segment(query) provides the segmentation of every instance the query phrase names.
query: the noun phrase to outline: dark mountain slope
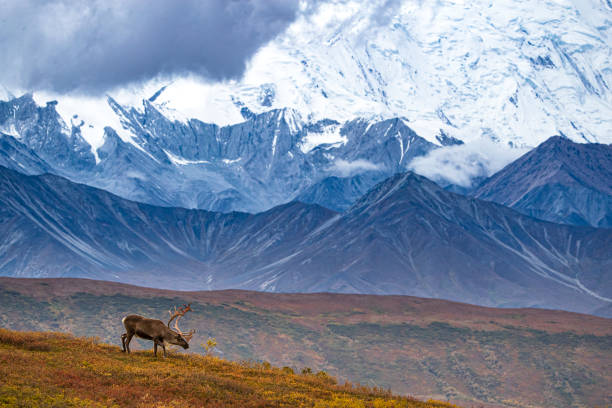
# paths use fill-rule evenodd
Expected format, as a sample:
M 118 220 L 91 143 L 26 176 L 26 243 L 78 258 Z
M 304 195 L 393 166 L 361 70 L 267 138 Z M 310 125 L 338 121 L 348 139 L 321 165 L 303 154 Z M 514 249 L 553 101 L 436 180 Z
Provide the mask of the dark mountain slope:
M 152 206 L 125 200 L 104 191 L 75 183 L 53 175 L 28 176 L 0 167 L 0 227 L 2 238 L 0 242 L 0 271 L 3 275 L 18 276 L 57 276 L 90 277 L 174 288 L 208 287 L 213 278 L 205 272 L 229 249 L 241 248 L 246 264 L 251 255 L 270 256 L 290 245 L 295 245 L 301 230 L 310 231 L 335 213 L 318 206 L 293 203 L 256 215 L 241 213 L 224 214 L 205 211 Z
M 587 225 L 612 228 L 612 146 L 601 144 L 579 144 L 559 136 L 551 138 L 483 182 L 472 194 L 478 198 L 499 203 L 513 208 L 525 214 L 550 221 L 578 225 Z
M 295 199 L 300 202 L 318 204 L 335 211 L 342 212 L 348 209 L 372 187 L 377 183 L 385 179 L 385 174 L 378 172 L 370 172 L 349 177 L 338 177 L 334 176 L 326 178 L 308 188 Z
M 282 267 L 272 266 L 262 269 L 256 281 L 266 288 L 270 285 L 277 291 L 330 291 L 368 293 L 393 293 L 452 299 L 493 306 L 534 306 L 586 311 L 612 297 L 612 231 L 604 229 L 580 228 L 554 224 L 533 219 L 499 205 L 469 198 L 445 191 L 428 179 L 409 173 L 398 175 L 379 184 L 343 215 L 333 219 L 308 236 L 304 244 L 293 252 Z M 247 287 L 254 287 L 250 280 Z
M 199 289 L 239 288 L 288 292 L 312 292 L 319 291 L 390 294 L 408 294 L 457 300 L 492 306 L 537 306 L 585 312 L 606 311 L 612 294 L 612 230 L 565 226 L 536 220 L 499 205 L 447 192 L 425 178 L 410 173 L 397 175 L 377 185 L 344 214 L 340 215 L 322 207 L 294 202 L 254 215 L 243 213 L 224 214 L 205 211 L 151 206 L 125 200 L 104 191 L 70 182 L 56 176 L 27 176 L 2 168 L 0 186 L 0 274 L 11 276 L 66 276 L 100 278 L 157 287 Z

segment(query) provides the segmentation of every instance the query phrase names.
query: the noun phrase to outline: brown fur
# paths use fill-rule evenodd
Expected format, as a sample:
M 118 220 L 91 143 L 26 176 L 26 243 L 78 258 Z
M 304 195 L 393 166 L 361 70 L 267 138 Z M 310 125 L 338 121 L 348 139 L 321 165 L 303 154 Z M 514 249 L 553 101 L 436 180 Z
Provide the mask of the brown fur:
M 138 315 L 128 315 L 122 321 L 127 332 L 121 335 L 122 343 L 122 351 L 130 353 L 129 343 L 134 335 L 140 338 L 154 341 L 154 353 L 157 357 L 157 349 L 158 345 L 162 347 L 164 357 L 166 357 L 166 349 L 165 344 L 172 344 L 180 346 L 187 350 L 189 346 L 186 340 L 177 332 L 169 328 L 166 324 L 159 320 L 146 318 Z

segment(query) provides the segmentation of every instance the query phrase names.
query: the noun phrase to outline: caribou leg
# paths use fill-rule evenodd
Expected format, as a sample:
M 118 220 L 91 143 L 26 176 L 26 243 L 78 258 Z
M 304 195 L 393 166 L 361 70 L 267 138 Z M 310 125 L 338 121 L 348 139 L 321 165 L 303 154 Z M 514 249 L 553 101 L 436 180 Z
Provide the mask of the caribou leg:
M 156 358 L 157 356 L 157 352 L 158 346 L 162 346 L 161 347 L 163 351 L 163 356 L 165 359 L 166 355 L 166 349 L 163 340 L 157 339 L 153 339 L 154 345 L 154 353 Z
M 127 335 L 127 333 L 125 333 L 121 335 L 122 347 L 122 352 L 126 352 L 126 347 L 125 342 Z
M 131 353 L 129 345 L 133 336 L 134 336 L 134 333 L 127 333 L 125 344 L 126 345 L 127 353 L 129 354 Z

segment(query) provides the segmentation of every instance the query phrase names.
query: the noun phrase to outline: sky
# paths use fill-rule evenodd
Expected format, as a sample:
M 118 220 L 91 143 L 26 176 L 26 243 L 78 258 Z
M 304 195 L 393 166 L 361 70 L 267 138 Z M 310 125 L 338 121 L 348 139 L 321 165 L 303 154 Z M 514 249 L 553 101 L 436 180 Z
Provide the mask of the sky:
M 281 32 L 296 19 L 299 9 L 298 0 L 135 0 L 131 1 L 111 0 L 0 0 L 0 48 L 3 54 L 3 62 L 0 66 L 0 84 L 10 89 L 35 89 L 61 93 L 77 91 L 88 94 L 103 93 L 110 89 L 156 77 L 196 74 L 211 81 L 239 78 L 244 72 L 248 60 L 259 48 Z

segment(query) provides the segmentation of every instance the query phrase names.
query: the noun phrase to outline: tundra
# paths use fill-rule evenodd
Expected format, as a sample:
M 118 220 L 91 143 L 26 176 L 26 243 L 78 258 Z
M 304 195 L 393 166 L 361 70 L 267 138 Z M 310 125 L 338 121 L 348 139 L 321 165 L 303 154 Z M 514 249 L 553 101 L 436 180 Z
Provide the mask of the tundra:
M 174 311 L 170 310 L 170 319 L 166 325 L 161 320 L 146 318 L 139 315 L 128 315 L 121 320 L 127 332 L 121 335 L 122 345 L 122 351 L 130 353 L 129 343 L 134 335 L 140 338 L 153 341 L 154 345 L 154 354 L 157 358 L 157 349 L 158 345 L 162 347 L 163 351 L 163 356 L 166 357 L 166 345 L 171 344 L 180 346 L 185 349 L 189 348 L 189 343 L 195 331 L 193 330 L 187 333 L 181 331 L 178 326 L 178 322 L 187 312 L 192 310 L 190 304 L 178 309 L 174 306 Z M 174 330 L 170 329 L 170 324 L 174 319 Z

